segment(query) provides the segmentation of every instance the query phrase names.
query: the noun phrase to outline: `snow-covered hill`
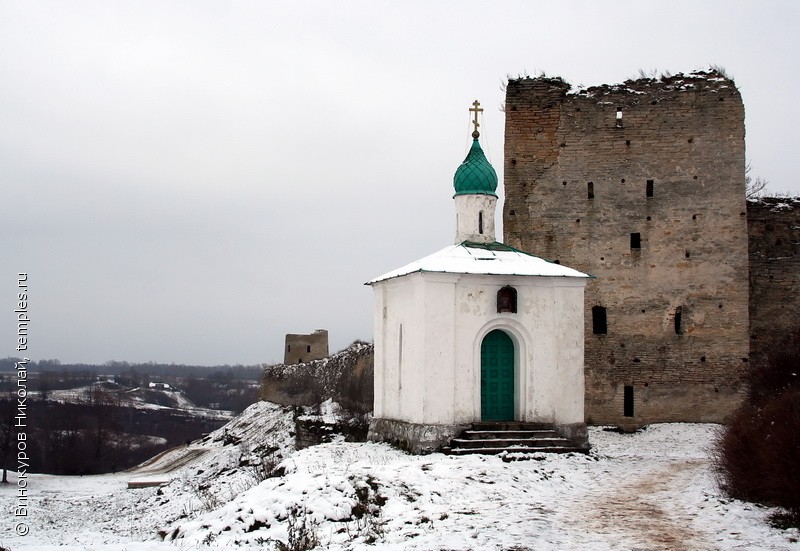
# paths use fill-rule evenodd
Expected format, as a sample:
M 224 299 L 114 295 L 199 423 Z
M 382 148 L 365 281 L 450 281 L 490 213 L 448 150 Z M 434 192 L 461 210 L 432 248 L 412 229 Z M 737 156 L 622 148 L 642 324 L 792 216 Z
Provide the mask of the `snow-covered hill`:
M 0 521 L 0 544 L 13 550 L 90 549 L 164 550 L 169 549 L 269 549 L 292 536 L 313 535 L 326 549 L 473 549 L 477 550 L 652 549 L 799 549 L 798 532 L 772 529 L 765 522 L 770 510 L 721 497 L 709 468 L 708 451 L 716 426 L 675 424 L 651 426 L 633 436 L 592 428 L 590 435 L 594 448 L 590 455 L 544 455 L 529 461 L 511 461 L 510 457 L 411 456 L 383 444 L 335 442 L 293 452 L 293 409 L 261 401 L 203 441 L 165 453 L 132 472 L 90 477 L 30 476 L 29 535 L 13 537 L 16 519 L 8 513 Z M 164 479 L 161 487 L 127 490 L 129 480 Z M 264 479 L 264 460 L 279 459 L 281 476 Z M 14 483 L 0 488 L 4 503 L 12 503 L 17 487 Z
M 126 407 L 144 410 L 181 410 L 185 413 L 197 417 L 203 417 L 222 420 L 232 419 L 234 415 L 232 411 L 210 409 L 197 406 L 180 391 L 176 390 L 157 388 L 127 388 L 112 382 L 104 382 L 63 390 L 54 390 L 48 392 L 47 400 L 52 402 L 89 405 L 96 399 L 99 391 L 102 397 L 107 399 L 109 404 L 118 407 Z M 31 397 L 40 398 L 40 392 L 30 392 Z

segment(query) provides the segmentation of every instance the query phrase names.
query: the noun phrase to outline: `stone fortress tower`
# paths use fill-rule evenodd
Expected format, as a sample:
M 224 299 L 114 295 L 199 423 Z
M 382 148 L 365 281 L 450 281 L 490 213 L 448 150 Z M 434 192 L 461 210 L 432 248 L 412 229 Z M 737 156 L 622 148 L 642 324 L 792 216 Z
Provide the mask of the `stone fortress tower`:
M 747 206 L 745 200 L 744 107 L 733 81 L 716 72 L 701 72 L 664 78 L 628 81 L 621 85 L 592 87 L 575 92 L 560 78 L 524 78 L 508 81 L 506 104 L 505 181 L 504 229 L 507 243 L 596 276 L 585 291 L 586 416 L 589 423 L 634 426 L 652 422 L 686 421 L 719 422 L 735 408 L 741 392 L 740 378 L 748 367 L 749 351 Z
M 329 357 L 328 330 L 320 329 L 310 334 L 287 334 L 285 338 L 284 357 L 284 365 L 305 363 L 312 360 L 321 359 Z

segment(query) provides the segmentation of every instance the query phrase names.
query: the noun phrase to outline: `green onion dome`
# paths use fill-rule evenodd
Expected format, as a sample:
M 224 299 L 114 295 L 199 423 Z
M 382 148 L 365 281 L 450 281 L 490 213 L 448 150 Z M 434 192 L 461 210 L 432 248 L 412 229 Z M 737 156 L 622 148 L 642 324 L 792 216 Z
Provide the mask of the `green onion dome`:
M 476 136 L 465 159 L 455 172 L 454 179 L 455 195 L 479 194 L 496 196 L 496 191 L 498 180 L 495 170 L 486 158 Z

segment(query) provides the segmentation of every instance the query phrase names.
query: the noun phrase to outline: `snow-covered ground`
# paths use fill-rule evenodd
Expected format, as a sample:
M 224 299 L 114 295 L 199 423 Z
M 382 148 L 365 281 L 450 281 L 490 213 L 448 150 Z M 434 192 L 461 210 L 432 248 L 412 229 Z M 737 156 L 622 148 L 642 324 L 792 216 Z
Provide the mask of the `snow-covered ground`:
M 291 524 L 295 537 L 304 525 L 319 540 L 321 549 L 548 550 L 585 549 L 592 550 L 704 550 L 721 549 L 772 550 L 800 549 L 799 532 L 772 529 L 765 519 L 773 511 L 722 497 L 709 470 L 708 450 L 717 428 L 712 425 L 682 424 L 654 425 L 632 436 L 591 428 L 590 438 L 594 448 L 590 455 L 542 455 L 524 462 L 493 456 L 411 456 L 382 444 L 333 442 L 293 452 L 292 409 L 260 402 L 201 442 L 159 456 L 133 472 L 87 477 L 29 476 L 29 535 L 16 537 L 12 508 L 16 493 L 16 477 L 0 489 L 6 513 L 0 521 L 0 545 L 13 550 L 96 550 L 161 551 L 169 549 L 270 549 L 270 541 L 286 541 Z M 258 458 L 281 458 L 284 475 L 263 480 Z M 128 490 L 128 481 L 149 479 L 167 481 L 161 487 Z
M 89 385 L 63 390 L 53 390 L 48 392 L 48 400 L 54 402 L 80 404 L 90 404 L 92 391 L 101 388 L 111 396 L 117 406 L 151 410 L 181 410 L 195 417 L 202 417 L 216 419 L 223 421 L 231 419 L 236 415 L 232 411 L 211 409 L 197 406 L 180 391 L 173 390 L 134 388 L 128 390 L 112 382 L 103 386 Z M 169 405 L 160 405 L 147 400 L 160 395 Z M 40 398 L 41 392 L 33 391 L 28 394 L 32 398 Z M 150 396 L 142 394 L 146 391 Z

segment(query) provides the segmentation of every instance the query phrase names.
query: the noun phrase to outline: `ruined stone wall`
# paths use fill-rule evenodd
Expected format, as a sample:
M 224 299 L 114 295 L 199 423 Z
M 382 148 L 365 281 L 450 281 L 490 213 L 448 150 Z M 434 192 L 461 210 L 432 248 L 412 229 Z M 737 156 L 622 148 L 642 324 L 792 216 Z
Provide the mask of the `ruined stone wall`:
M 299 364 L 282 364 L 266 366 L 259 393 L 259 399 L 285 405 L 295 405 L 314 406 L 329 398 L 335 401 L 348 411 L 356 413 L 372 412 L 374 400 L 374 344 L 361 341 L 356 341 L 348 347 L 328 357 Z
M 766 355 L 786 334 L 788 330 L 800 327 L 800 198 L 764 198 L 757 201 L 749 201 L 747 205 L 749 234 L 750 288 L 751 362 L 757 364 L 764 361 Z
M 748 364 L 748 246 L 744 178 L 744 108 L 734 83 L 718 74 L 700 74 L 661 79 L 645 79 L 569 93 L 569 85 L 559 79 L 527 78 L 509 81 L 506 100 L 505 186 L 504 225 L 507 244 L 595 275 L 585 294 L 586 413 L 588 422 L 629 426 L 668 421 L 720 421 L 735 407 L 741 394 L 740 378 Z M 606 308 L 606 334 L 594 334 L 593 307 Z
M 285 340 L 284 355 L 284 364 L 299 364 L 327 357 L 329 355 L 328 330 L 317 330 L 311 334 L 287 334 Z

